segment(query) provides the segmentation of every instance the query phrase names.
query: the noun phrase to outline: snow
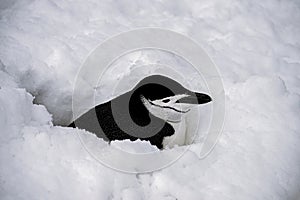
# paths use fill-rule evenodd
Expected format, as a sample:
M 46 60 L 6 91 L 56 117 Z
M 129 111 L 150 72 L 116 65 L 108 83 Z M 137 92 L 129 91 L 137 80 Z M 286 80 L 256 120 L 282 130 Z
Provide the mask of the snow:
M 259 2 L 230 0 L 174 1 L 117 1 L 107 0 L 67 1 L 30 0 L 10 1 L 0 2 L 0 136 L 0 199 L 202 199 L 299 199 L 300 195 L 300 122 L 299 108 L 300 96 L 300 45 L 299 41 L 300 29 L 300 5 L 298 1 L 289 0 L 285 1 L 269 0 Z M 185 147 L 177 147 L 158 153 L 157 149 L 146 142 L 115 141 L 111 145 L 83 130 L 64 127 L 71 119 L 72 90 L 76 74 L 89 52 L 106 39 L 121 32 L 145 26 L 166 28 L 189 36 L 201 44 L 219 68 L 223 80 L 226 96 L 226 116 L 223 132 L 216 147 L 206 159 L 199 159 L 201 139 L 189 145 L 189 149 L 173 164 L 155 172 L 133 174 L 125 173 L 109 168 L 95 158 L 102 148 L 109 154 L 120 148 L 139 153 L 157 152 L 158 158 L 152 157 L 152 163 L 133 163 L 121 157 L 116 159 L 131 169 L 131 164 L 144 169 L 160 162 L 160 156 L 174 156 L 185 151 Z M 144 50 L 125 56 L 111 66 L 103 82 L 107 84 L 99 88 L 99 101 L 107 100 L 118 94 L 131 88 L 134 83 L 146 74 L 154 72 L 167 73 L 158 68 L 135 70 L 134 75 L 129 70 L 138 65 L 147 65 L 152 62 L 175 66 L 177 72 L 172 76 L 188 88 L 205 90 L 202 79 L 197 81 L 192 71 L 185 70 L 188 65 L 175 56 L 164 53 Z M 111 96 L 103 96 L 110 88 L 110 83 L 121 80 L 118 91 Z M 183 72 L 188 75 L 188 80 L 178 76 Z M 119 69 L 125 63 L 127 68 Z M 86 147 L 81 144 L 84 140 Z

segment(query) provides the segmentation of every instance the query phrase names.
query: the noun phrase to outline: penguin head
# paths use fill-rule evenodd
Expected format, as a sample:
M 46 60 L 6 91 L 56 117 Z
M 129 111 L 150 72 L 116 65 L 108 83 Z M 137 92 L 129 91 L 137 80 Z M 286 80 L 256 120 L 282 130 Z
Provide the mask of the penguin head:
M 159 75 L 153 75 L 148 77 L 147 77 L 138 83 L 136 87 L 134 88 L 132 96 L 139 99 L 144 107 L 148 112 L 157 117 L 167 122 L 174 123 L 179 123 L 181 120 L 184 114 L 188 113 L 193 106 L 207 103 L 212 101 L 211 97 L 207 94 L 190 91 L 177 82 L 167 77 Z

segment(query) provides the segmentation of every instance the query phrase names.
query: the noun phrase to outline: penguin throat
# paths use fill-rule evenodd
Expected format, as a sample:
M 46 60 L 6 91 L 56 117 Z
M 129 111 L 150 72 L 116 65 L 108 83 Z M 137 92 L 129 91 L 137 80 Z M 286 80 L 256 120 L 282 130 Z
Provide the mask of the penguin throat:
M 147 110 L 148 112 L 157 117 L 167 122 L 174 123 L 180 123 L 182 118 L 185 113 L 189 112 L 189 109 L 185 111 L 174 108 L 170 106 L 164 106 L 158 105 L 148 100 L 143 96 L 141 94 L 140 99 L 143 105 Z

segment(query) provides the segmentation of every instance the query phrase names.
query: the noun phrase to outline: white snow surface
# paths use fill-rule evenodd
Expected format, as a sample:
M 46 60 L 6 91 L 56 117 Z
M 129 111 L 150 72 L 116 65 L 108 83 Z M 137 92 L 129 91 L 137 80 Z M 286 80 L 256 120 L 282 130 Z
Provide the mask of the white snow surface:
M 202 0 L 198 1 L 186 0 L 162 1 L 140 0 L 136 1 L 100 0 L 73 1 L 27 0 L 10 1 L 4 0 L 0 2 L 0 178 L 0 199 L 186 199 L 221 200 L 238 199 L 249 200 L 258 199 L 295 200 L 300 199 L 300 42 L 300 2 L 291 0 L 241 1 Z M 77 135 L 79 135 L 92 146 L 95 154 L 100 147 L 110 150 L 111 146 L 123 147 L 131 151 L 157 151 L 148 142 L 115 142 L 110 145 L 93 135 L 82 130 L 58 126 L 68 124 L 72 118 L 71 111 L 72 89 L 76 74 L 89 52 L 101 42 L 115 34 L 140 27 L 160 27 L 176 31 L 191 37 L 203 46 L 219 68 L 223 80 L 226 97 L 226 117 L 223 132 L 213 152 L 204 159 L 199 159 L 198 154 L 201 144 L 197 142 L 190 145 L 190 149 L 173 165 L 155 172 L 142 174 L 126 174 L 106 167 L 93 158 L 83 147 Z M 152 59 L 169 63 L 169 58 L 156 56 L 147 51 L 135 54 L 134 60 L 126 61 L 134 64 Z M 129 67 L 120 71 L 107 72 L 116 76 L 108 76 L 107 85 L 129 75 Z M 190 87 L 196 87 L 194 77 L 182 67 L 177 70 L 189 74 Z M 146 71 L 135 76 L 134 80 L 144 76 Z M 124 90 L 129 89 L 134 81 L 130 82 Z M 176 147 L 172 150 L 181 151 L 182 147 Z M 173 59 L 174 65 L 181 62 Z M 101 96 L 102 100 L 112 96 Z

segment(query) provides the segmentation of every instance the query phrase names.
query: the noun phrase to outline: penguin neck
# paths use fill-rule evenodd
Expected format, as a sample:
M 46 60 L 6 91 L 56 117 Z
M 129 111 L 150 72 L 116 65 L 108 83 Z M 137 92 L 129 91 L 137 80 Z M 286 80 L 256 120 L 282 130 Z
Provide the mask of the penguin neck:
M 184 117 L 179 123 L 176 123 L 168 122 L 173 128 L 175 132 L 173 135 L 168 137 L 164 138 L 163 142 L 163 146 L 165 147 L 167 146 L 171 148 L 177 145 L 181 146 L 185 144 L 186 140 L 186 122 Z

